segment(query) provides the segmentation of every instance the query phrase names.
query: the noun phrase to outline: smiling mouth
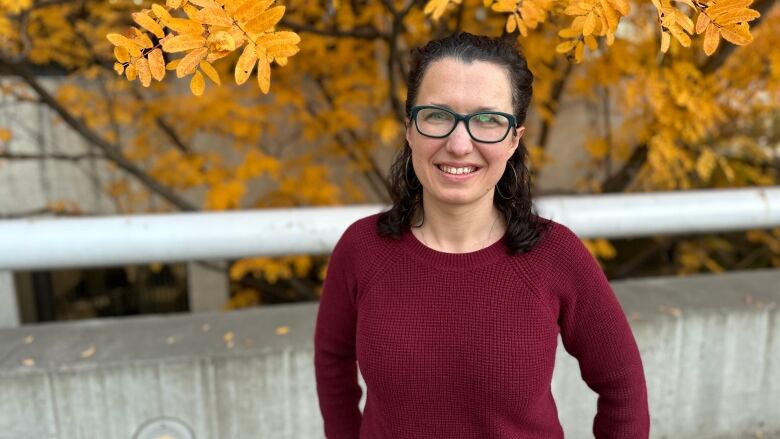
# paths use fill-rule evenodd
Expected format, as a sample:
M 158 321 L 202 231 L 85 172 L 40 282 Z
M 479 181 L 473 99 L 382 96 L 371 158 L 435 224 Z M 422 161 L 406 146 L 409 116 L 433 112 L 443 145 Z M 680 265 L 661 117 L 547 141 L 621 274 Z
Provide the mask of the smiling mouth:
M 453 167 L 442 165 L 435 165 L 438 169 L 445 173 L 453 175 L 465 175 L 470 174 L 477 171 L 480 168 L 474 167 Z

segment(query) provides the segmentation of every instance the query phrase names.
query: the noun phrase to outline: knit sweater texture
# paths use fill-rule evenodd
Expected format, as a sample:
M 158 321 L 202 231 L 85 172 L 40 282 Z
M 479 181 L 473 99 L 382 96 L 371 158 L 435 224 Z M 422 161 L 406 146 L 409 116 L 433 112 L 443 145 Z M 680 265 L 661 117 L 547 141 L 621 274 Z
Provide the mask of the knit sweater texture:
M 577 358 L 583 379 L 599 396 L 592 430 L 596 438 L 648 438 L 649 417 L 645 379 L 639 352 L 627 320 L 602 270 L 575 234 L 565 226 L 552 222 L 549 230 L 530 252 L 509 256 L 503 239 L 478 251 L 458 254 L 439 252 L 420 243 L 409 230 L 398 240 L 378 235 L 377 214 L 352 223 L 337 243 L 330 261 L 319 306 L 314 337 L 317 393 L 327 439 L 524 439 L 563 438 L 563 432 L 550 388 L 559 334 L 568 353 Z M 362 391 L 357 381 L 358 366 L 366 384 L 366 402 L 362 414 L 359 408 Z

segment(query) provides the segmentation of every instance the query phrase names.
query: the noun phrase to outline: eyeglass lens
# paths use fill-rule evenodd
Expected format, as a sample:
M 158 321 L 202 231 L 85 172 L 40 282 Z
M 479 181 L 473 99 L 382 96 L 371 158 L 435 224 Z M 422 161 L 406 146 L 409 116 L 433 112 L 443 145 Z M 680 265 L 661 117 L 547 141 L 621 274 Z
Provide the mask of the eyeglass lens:
M 510 128 L 510 122 L 508 118 L 500 114 L 487 112 L 474 115 L 468 119 L 467 128 L 474 140 L 486 142 L 494 142 L 502 140 L 506 135 Z M 434 137 L 443 137 L 449 134 L 454 128 L 457 120 L 452 113 L 440 109 L 430 108 L 423 108 L 416 114 L 416 121 L 418 129 L 423 135 Z

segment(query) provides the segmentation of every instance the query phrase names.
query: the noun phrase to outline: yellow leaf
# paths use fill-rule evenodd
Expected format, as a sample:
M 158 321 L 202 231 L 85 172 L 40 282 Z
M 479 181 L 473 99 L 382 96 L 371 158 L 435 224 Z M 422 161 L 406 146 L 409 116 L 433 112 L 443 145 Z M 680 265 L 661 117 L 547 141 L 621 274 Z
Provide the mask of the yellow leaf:
M 219 7 L 217 3 L 213 0 L 188 0 L 189 3 L 193 4 L 202 8 L 210 8 Z
M 259 33 L 268 31 L 280 21 L 284 14 L 285 10 L 285 6 L 277 6 L 267 10 L 255 18 L 246 23 L 245 30 L 251 33 Z
M 727 180 L 731 183 L 733 183 L 735 179 L 735 173 L 733 169 L 724 156 L 720 156 L 717 161 Z
M 694 25 L 693 21 L 689 17 L 678 10 L 675 10 L 675 15 L 677 24 L 678 24 L 684 29 L 686 33 L 690 34 L 694 34 Z
M 182 0 L 166 0 L 166 6 L 169 8 L 174 9 L 178 9 L 182 4 Z
M 183 18 L 171 18 L 165 25 L 177 32 L 182 36 L 185 34 L 191 34 L 199 36 L 203 33 L 204 28 L 201 24 L 195 21 L 189 19 Z
M 145 49 L 153 48 L 153 44 L 150 38 L 143 32 L 134 27 L 130 27 L 126 35 L 138 44 Z
M 148 54 L 148 62 L 151 73 L 153 78 L 158 81 L 162 81 L 165 75 L 165 64 L 162 52 L 160 48 L 156 48 Z
M 211 63 L 228 55 L 232 53 L 232 51 L 221 51 L 217 52 L 210 52 L 207 57 L 206 60 Z
M 718 2 L 713 4 L 705 10 L 709 16 L 711 20 L 716 20 L 720 15 L 742 9 L 748 7 L 754 0 L 722 0 Z
M 590 11 L 586 9 L 581 8 L 578 4 L 569 4 L 564 11 L 565 16 L 566 15 L 575 16 L 583 16 L 587 15 Z
M 670 46 L 671 40 L 671 35 L 667 32 L 663 31 L 661 37 L 661 52 L 665 54 L 668 50 Z
M 232 51 L 236 49 L 236 43 L 234 37 L 229 33 L 225 31 L 217 31 L 209 36 L 207 43 L 210 50 L 215 52 L 224 51 Z
M 751 21 L 757 19 L 761 14 L 757 11 L 750 9 L 742 9 L 731 12 L 726 13 L 717 17 L 714 21 L 721 25 L 727 25 Z
M 187 3 L 183 5 L 183 10 L 185 13 L 188 19 L 192 20 L 196 20 L 199 12 L 199 11 L 200 10 L 191 4 Z
M 584 52 L 584 43 L 581 41 L 576 44 L 575 48 L 574 57 L 574 61 L 575 63 L 579 63 L 583 60 Z
M 126 49 L 132 57 L 136 57 L 140 56 L 142 47 L 141 45 L 123 35 L 115 33 L 110 33 L 105 36 L 110 42 L 116 46 L 122 47 Z
M 171 53 L 176 53 L 195 49 L 200 47 L 204 47 L 206 40 L 203 36 L 196 36 L 189 34 L 178 35 L 164 41 L 161 48 L 166 52 Z
M 172 17 L 165 8 L 157 4 L 152 4 L 151 8 L 154 15 L 160 19 L 163 24 L 167 25 L 168 21 L 171 21 Z
M 14 136 L 12 132 L 5 128 L 0 128 L 0 141 L 5 142 L 7 142 L 13 138 Z
M 273 2 L 273 0 L 246 0 L 238 6 L 234 14 L 236 19 L 241 22 L 245 22 L 258 16 L 270 6 Z
M 714 153 L 707 147 L 698 158 L 696 164 L 696 170 L 698 175 L 702 181 L 708 181 L 716 165 L 716 157 Z
M 136 12 L 131 14 L 134 21 L 140 26 L 153 34 L 158 38 L 163 38 L 165 34 L 164 33 L 163 29 L 155 20 L 145 13 L 140 12 Z
M 720 36 L 718 28 L 715 24 L 710 24 L 706 29 L 705 39 L 704 40 L 703 47 L 705 54 L 709 56 L 713 54 L 717 49 L 719 42 Z
M 118 63 L 114 63 L 114 69 L 117 73 L 118 75 L 122 75 L 124 72 L 124 64 Z
M 669 30 L 671 33 L 680 44 L 685 47 L 689 47 L 691 43 L 690 37 L 680 27 L 675 25 L 670 27 Z
M 599 4 L 600 4 L 604 16 L 607 22 L 608 29 L 614 32 L 618 25 L 620 19 L 617 12 L 607 0 L 600 0 Z
M 257 77 L 259 86 L 263 94 L 267 94 L 270 89 L 270 65 L 266 57 L 262 57 L 258 62 L 257 71 Z
M 272 59 L 276 58 L 280 58 L 289 57 L 295 55 L 300 50 L 298 46 L 294 45 L 275 45 L 267 48 L 267 56 Z
M 506 26 L 505 28 L 507 33 L 511 33 L 515 31 L 516 29 L 517 24 L 515 15 L 510 15 L 507 17 Z
M 629 14 L 630 10 L 630 6 L 628 0 L 609 0 L 610 3 L 619 11 L 622 16 L 626 16 Z
M 255 42 L 259 45 L 269 48 L 275 45 L 297 45 L 301 40 L 300 36 L 294 32 L 288 31 L 277 31 L 279 32 L 268 33 L 258 36 Z
M 596 39 L 591 35 L 589 35 L 584 37 L 584 41 L 589 49 L 592 51 L 596 51 L 598 48 L 598 44 Z
M 695 30 L 696 34 L 704 33 L 711 21 L 706 13 L 699 13 L 696 23 Z
M 230 27 L 233 25 L 233 21 L 221 7 L 216 7 L 212 8 L 205 8 L 199 11 L 196 18 L 200 23 L 222 27 Z
M 563 29 L 558 32 L 558 36 L 562 38 L 576 38 L 580 36 L 582 32 L 578 32 L 570 28 L 567 28 Z
M 426 15 L 430 15 L 434 21 L 438 21 L 445 11 L 449 4 L 450 0 L 429 0 L 424 9 L 423 12 Z
M 595 29 L 596 25 L 597 18 L 594 12 L 590 12 L 586 17 L 582 33 L 585 36 L 591 35 Z
M 236 83 L 239 85 L 243 84 L 249 77 L 258 58 L 253 44 L 247 44 L 237 62 L 234 73 Z
M 284 57 L 278 57 L 273 60 L 280 66 L 284 66 L 287 64 L 288 60 L 288 58 Z
M 135 66 L 131 64 L 126 67 L 125 72 L 125 76 L 126 76 L 128 80 L 132 81 L 136 79 L 137 75 L 137 71 Z
M 146 58 L 141 57 L 136 60 L 135 65 L 138 75 L 139 79 L 141 83 L 144 87 L 148 87 L 151 83 L 152 78 L 150 69 Z
M 127 63 L 130 59 L 130 55 L 127 49 L 121 46 L 115 46 L 114 49 L 114 54 L 116 59 L 121 63 Z
M 745 45 L 750 43 L 753 39 L 752 34 L 751 36 L 747 22 L 734 25 L 724 26 L 720 28 L 720 33 L 723 38 L 736 45 Z
M 194 71 L 202 60 L 204 59 L 209 49 L 205 47 L 201 47 L 190 51 L 187 55 L 182 58 L 177 67 L 176 72 L 177 77 L 181 78 L 188 75 Z
M 177 67 L 181 59 L 176 59 L 167 63 L 165 67 L 166 70 L 171 71 L 176 70 Z
M 192 92 L 195 96 L 200 96 L 203 94 L 205 87 L 205 81 L 200 71 L 196 71 L 190 83 L 190 88 Z
M 208 76 L 215 84 L 220 85 L 220 79 L 218 73 L 210 63 L 206 61 L 199 62 L 200 70 Z
M 562 54 L 571 51 L 575 46 L 577 42 L 577 40 L 570 40 L 561 43 L 557 45 L 555 51 Z

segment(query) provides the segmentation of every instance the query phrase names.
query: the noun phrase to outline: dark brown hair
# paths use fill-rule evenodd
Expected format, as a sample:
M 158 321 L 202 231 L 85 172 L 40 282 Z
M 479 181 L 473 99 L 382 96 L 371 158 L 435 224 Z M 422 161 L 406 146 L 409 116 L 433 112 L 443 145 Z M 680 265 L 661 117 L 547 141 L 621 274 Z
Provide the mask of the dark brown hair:
M 533 76 L 527 66 L 526 59 L 510 41 L 500 38 L 493 38 L 460 32 L 444 38 L 431 41 L 421 48 L 412 50 L 410 68 L 407 85 L 406 113 L 409 117 L 425 72 L 433 62 L 446 58 L 452 58 L 465 63 L 476 61 L 490 62 L 506 69 L 511 83 L 513 112 L 520 127 L 525 121 L 528 107 L 531 101 Z M 497 184 L 493 202 L 496 207 L 503 215 L 507 225 L 506 244 L 511 254 L 527 252 L 540 240 L 542 232 L 550 223 L 534 214 L 531 196 L 531 175 L 525 163 L 528 153 L 521 139 L 518 147 L 509 159 L 504 173 Z M 381 214 L 378 225 L 380 235 L 400 239 L 403 232 L 409 229 L 416 212 L 422 213 L 422 187 L 412 167 L 407 165 L 412 152 L 408 142 L 404 140 L 404 145 L 395 158 L 390 169 L 390 194 L 393 204 L 390 210 Z

